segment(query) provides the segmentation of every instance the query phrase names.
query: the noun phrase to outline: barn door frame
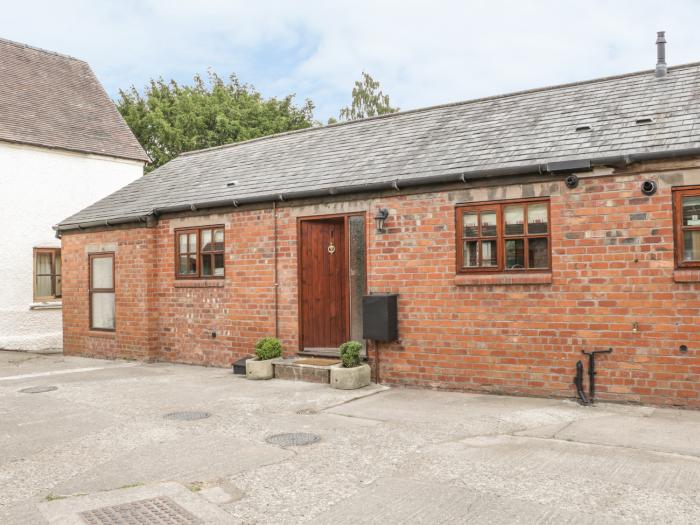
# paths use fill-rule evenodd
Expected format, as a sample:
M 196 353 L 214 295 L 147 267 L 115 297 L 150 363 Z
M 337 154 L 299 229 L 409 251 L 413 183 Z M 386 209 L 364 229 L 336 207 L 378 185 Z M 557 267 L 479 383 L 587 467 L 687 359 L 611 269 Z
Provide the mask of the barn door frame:
M 364 242 L 367 243 L 367 223 L 365 211 L 351 213 L 331 214 L 297 217 L 297 276 L 298 320 L 298 352 L 304 352 L 304 319 L 302 275 L 303 270 L 302 223 L 309 221 L 321 221 L 331 219 L 342 219 L 342 225 L 344 232 L 345 254 L 345 302 L 344 307 L 346 338 L 350 338 L 352 329 L 351 318 L 351 300 L 350 285 L 351 275 L 350 261 L 352 257 L 351 251 L 351 238 L 349 224 L 350 217 L 360 216 L 365 218 Z M 364 285 L 365 291 L 367 284 L 367 256 L 365 256 L 364 265 Z

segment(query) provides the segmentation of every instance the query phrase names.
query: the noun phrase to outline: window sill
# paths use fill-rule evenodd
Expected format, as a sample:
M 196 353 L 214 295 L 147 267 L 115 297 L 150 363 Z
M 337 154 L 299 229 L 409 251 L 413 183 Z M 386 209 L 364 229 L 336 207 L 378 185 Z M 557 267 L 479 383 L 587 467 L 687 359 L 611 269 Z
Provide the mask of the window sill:
M 539 272 L 537 273 L 505 274 L 459 274 L 455 276 L 455 286 L 461 286 L 510 285 L 544 285 L 552 283 L 552 274 L 549 272 Z
M 209 280 L 204 279 L 200 280 L 174 280 L 174 288 L 220 288 L 225 286 L 225 283 L 224 279 L 213 279 Z
M 689 283 L 700 282 L 700 269 L 676 269 L 673 274 L 673 280 L 678 283 Z
M 58 301 L 52 301 L 50 302 L 37 302 L 30 304 L 29 309 L 32 310 L 56 310 L 62 308 L 62 302 Z
M 102 338 L 111 339 L 116 337 L 116 331 L 102 330 L 90 330 L 88 334 L 88 337 L 98 338 Z

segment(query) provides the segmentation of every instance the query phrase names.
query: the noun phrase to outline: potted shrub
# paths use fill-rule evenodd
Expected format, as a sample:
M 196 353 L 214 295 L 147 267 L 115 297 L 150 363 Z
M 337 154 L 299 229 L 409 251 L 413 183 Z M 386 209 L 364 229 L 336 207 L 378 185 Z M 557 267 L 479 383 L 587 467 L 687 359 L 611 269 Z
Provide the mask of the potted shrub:
M 280 357 L 282 353 L 282 345 L 278 339 L 271 337 L 267 337 L 260 340 L 256 343 L 255 352 L 256 358 L 246 360 L 246 378 L 255 380 L 266 379 L 271 379 L 274 374 L 273 363 L 275 359 Z
M 369 365 L 361 362 L 362 343 L 355 341 L 349 341 L 342 344 L 339 348 L 342 363 L 332 367 L 330 374 L 330 383 L 331 387 L 339 389 L 355 389 L 364 387 L 370 384 L 371 371 Z

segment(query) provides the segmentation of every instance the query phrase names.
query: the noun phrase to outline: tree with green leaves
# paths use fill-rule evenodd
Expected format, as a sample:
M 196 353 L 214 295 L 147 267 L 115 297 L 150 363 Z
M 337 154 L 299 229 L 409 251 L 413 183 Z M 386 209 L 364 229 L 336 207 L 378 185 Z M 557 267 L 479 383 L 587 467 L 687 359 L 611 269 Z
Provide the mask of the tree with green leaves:
M 352 102 L 350 107 L 345 107 L 340 110 L 339 119 L 347 121 L 354 120 L 397 112 L 400 108 L 391 106 L 389 96 L 383 93 L 380 89 L 380 83 L 372 78 L 369 74 L 363 71 L 362 74 L 363 78 L 355 82 L 355 86 L 352 90 Z M 335 119 L 329 119 L 329 124 L 335 122 Z
M 119 111 L 153 161 L 146 169 L 150 171 L 162 165 L 183 152 L 237 142 L 271 134 L 310 127 L 313 123 L 313 103 L 308 99 L 301 107 L 294 104 L 294 94 L 278 99 L 273 97 L 266 99 L 250 85 L 240 83 L 235 75 L 231 75 L 227 83 L 214 72 L 209 72 L 207 83 L 197 74 L 192 85 L 180 85 L 176 81 L 152 80 L 142 94 L 132 86 L 129 90 L 120 90 L 116 104 Z

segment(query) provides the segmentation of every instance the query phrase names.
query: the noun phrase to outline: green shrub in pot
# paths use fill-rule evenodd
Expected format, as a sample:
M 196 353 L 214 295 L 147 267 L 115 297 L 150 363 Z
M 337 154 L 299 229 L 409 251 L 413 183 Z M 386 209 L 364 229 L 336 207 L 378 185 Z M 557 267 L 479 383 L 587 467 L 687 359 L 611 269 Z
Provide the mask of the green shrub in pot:
M 341 360 L 344 368 L 352 368 L 360 366 L 361 362 L 360 356 L 362 349 L 362 343 L 355 341 L 348 341 L 339 346 L 339 351 Z
M 282 353 L 282 347 L 281 343 L 277 338 L 271 337 L 266 337 L 259 340 L 256 344 L 255 349 L 255 353 L 259 360 L 263 361 L 280 357 Z

